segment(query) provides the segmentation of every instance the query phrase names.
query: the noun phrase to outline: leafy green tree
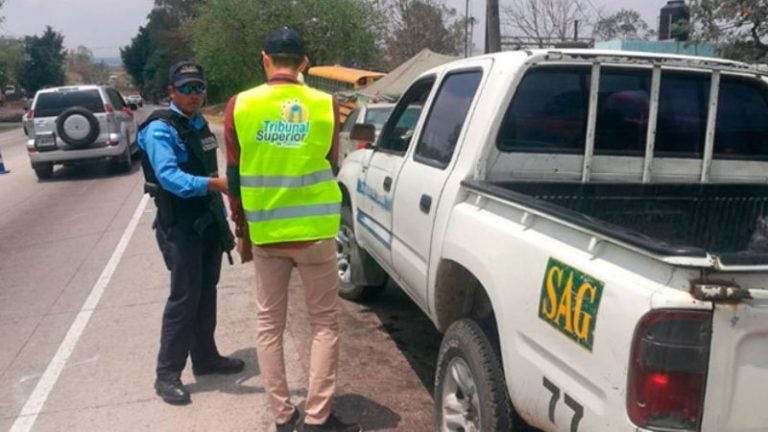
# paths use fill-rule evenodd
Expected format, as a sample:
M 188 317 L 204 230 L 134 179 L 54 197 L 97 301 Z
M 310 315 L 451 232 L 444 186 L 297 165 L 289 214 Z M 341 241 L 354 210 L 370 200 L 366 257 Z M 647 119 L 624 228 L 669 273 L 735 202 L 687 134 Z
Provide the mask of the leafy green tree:
M 618 12 L 605 16 L 598 20 L 593 30 L 593 38 L 604 41 L 617 39 L 628 40 L 648 40 L 656 34 L 641 17 L 639 12 L 629 9 L 621 9 Z
M 24 43 L 22 39 L 6 38 L 0 38 L 0 88 L 8 84 L 16 81 L 20 73 L 24 58 Z
M 199 14 L 192 24 L 193 45 L 195 57 L 207 70 L 209 81 L 209 99 L 215 102 L 224 100 L 233 94 L 264 81 L 264 74 L 261 64 L 261 52 L 267 32 L 278 25 L 287 25 L 295 28 L 304 36 L 309 59 L 315 65 L 336 63 L 354 67 L 371 67 L 379 64 L 382 21 L 379 13 L 370 2 L 358 0 L 325 0 L 321 2 L 310 0 L 263 0 L 257 3 L 250 0 L 210 0 L 199 9 Z
M 154 6 L 148 17 L 148 25 L 140 27 L 137 35 L 132 39 L 131 44 L 121 49 L 121 55 L 124 65 L 134 84 L 145 96 L 157 100 L 167 95 L 167 71 L 174 62 L 192 57 L 191 41 L 190 20 L 194 18 L 203 0 L 155 0 Z
M 751 62 L 768 62 L 768 3 L 764 0 L 691 0 L 691 19 L 690 28 L 693 40 L 717 42 L 720 44 L 720 54 L 726 57 Z
M 121 56 L 126 72 L 130 75 L 135 86 L 141 90 L 145 88 L 144 72 L 148 59 L 152 51 L 151 39 L 147 27 L 139 27 L 139 33 L 132 40 L 130 45 L 120 49 Z
M 63 46 L 64 36 L 47 26 L 42 36 L 29 36 L 25 37 L 24 57 L 19 82 L 28 92 L 33 93 L 44 87 L 63 85 L 65 81 L 64 67 L 65 53 Z

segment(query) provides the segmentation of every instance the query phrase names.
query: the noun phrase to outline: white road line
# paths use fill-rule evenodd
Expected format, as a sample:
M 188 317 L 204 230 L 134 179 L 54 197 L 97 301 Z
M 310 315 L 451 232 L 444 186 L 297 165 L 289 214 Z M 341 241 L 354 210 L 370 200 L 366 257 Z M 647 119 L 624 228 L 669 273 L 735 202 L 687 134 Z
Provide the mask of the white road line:
M 100 299 L 111 279 L 122 257 L 143 213 L 149 199 L 149 195 L 144 195 L 141 200 L 112 255 L 88 296 L 58 349 L 11 428 L 9 432 L 23 432 L 30 431 L 36 421 L 47 398 L 57 381 L 89 321 Z

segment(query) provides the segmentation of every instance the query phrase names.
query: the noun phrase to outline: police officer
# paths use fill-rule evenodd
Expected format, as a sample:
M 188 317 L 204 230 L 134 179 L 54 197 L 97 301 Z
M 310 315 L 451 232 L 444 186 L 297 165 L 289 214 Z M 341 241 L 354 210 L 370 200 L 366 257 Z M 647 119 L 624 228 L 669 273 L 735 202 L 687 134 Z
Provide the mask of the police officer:
M 293 29 L 283 27 L 271 31 L 267 37 L 262 57 L 268 83 L 240 93 L 231 99 L 225 112 L 225 132 L 231 204 L 238 235 L 253 243 L 252 256 L 256 268 L 257 350 L 259 363 L 278 431 L 293 431 L 301 418 L 297 407 L 290 402 L 283 355 L 283 334 L 286 322 L 288 285 L 292 269 L 296 267 L 302 280 L 313 337 L 303 431 L 361 431 L 358 425 L 344 423 L 330 411 L 336 387 L 336 376 L 339 348 L 337 313 L 339 308 L 335 237 L 339 230 L 341 193 L 332 171 L 333 144 L 338 139 L 338 123 L 332 96 L 301 84 L 297 79 L 308 63 L 301 36 Z
M 204 118 L 199 114 L 206 92 L 206 80 L 201 66 L 189 61 L 181 61 L 170 68 L 168 92 L 172 101 L 169 108 L 157 110 L 140 126 L 138 142 L 142 150 L 142 166 L 146 181 L 145 188 L 154 198 L 157 208 L 157 216 L 154 225 L 157 241 L 167 267 L 171 273 L 170 292 L 163 315 L 161 338 L 156 370 L 155 391 L 166 403 L 183 405 L 191 401 L 189 393 L 180 382 L 180 375 L 190 354 L 194 375 L 239 373 L 245 367 L 242 360 L 224 357 L 219 354 L 214 338 L 217 308 L 216 287 L 219 280 L 223 252 L 229 253 L 233 248 L 233 238 L 227 223 L 221 193 L 227 193 L 227 179 L 217 174 L 217 141 Z

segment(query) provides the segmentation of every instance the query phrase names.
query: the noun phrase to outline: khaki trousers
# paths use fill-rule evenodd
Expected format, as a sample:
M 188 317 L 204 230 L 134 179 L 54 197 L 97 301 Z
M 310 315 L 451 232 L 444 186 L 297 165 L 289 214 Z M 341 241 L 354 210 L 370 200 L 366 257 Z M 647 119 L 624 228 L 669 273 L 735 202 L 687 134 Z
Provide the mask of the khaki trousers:
M 279 423 L 287 423 L 294 410 L 290 401 L 286 376 L 283 349 L 283 335 L 286 324 L 288 287 L 292 268 L 297 267 L 304 287 L 309 320 L 313 335 L 311 350 L 308 392 L 305 408 L 305 422 L 309 424 L 322 424 L 331 413 L 331 406 L 336 387 L 336 376 L 339 348 L 337 314 L 339 308 L 338 291 L 338 276 L 335 240 L 321 240 L 304 248 L 285 248 L 253 247 L 256 276 L 257 320 L 257 348 L 259 364 L 275 419 Z

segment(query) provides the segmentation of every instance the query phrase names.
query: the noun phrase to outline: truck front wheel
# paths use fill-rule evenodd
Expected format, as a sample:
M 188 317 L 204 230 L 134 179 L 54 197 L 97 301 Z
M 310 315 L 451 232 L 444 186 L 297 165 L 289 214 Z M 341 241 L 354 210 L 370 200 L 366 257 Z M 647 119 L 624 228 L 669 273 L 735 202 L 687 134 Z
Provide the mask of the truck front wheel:
M 341 210 L 341 222 L 340 229 L 336 237 L 337 251 L 337 259 L 339 278 L 339 293 L 341 297 L 353 301 L 370 301 L 379 296 L 386 286 L 387 279 L 386 274 L 370 256 L 357 245 L 354 232 L 354 221 L 351 207 L 346 203 Z
M 513 414 L 506 387 L 500 360 L 490 341 L 479 325 L 474 320 L 464 319 L 452 324 L 446 332 L 440 347 L 435 382 L 435 423 L 437 431 L 448 432 L 512 431 L 514 426 Z

